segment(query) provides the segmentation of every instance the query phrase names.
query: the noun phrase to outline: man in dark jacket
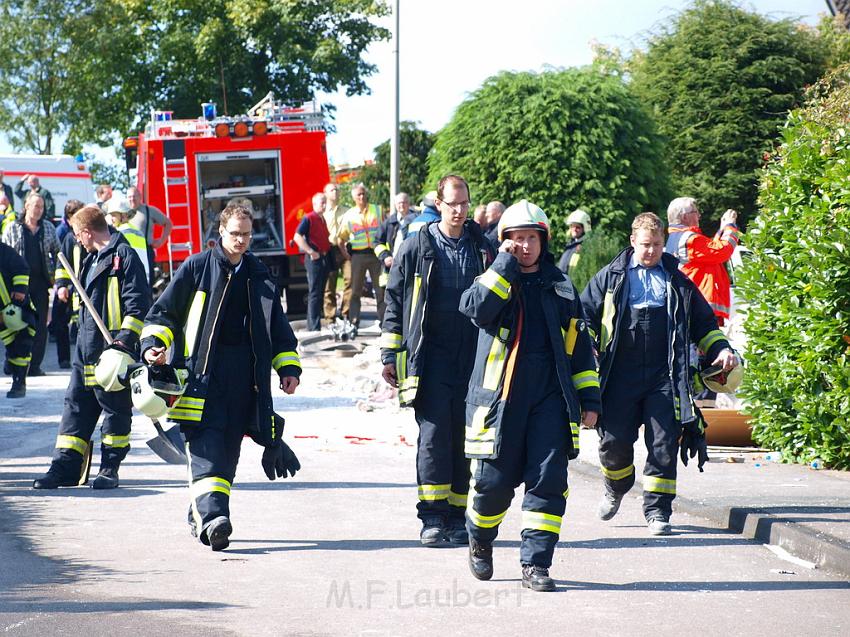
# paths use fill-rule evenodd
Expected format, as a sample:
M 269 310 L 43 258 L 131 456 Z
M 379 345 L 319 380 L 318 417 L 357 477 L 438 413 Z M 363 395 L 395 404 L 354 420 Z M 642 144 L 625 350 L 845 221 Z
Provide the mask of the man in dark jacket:
M 591 229 L 591 220 L 589 215 L 584 211 L 580 209 L 576 209 L 567 217 L 566 222 L 568 229 L 569 242 L 558 261 L 557 266 L 564 274 L 572 275 L 580 260 L 582 244 L 589 236 Z
M 488 270 L 461 297 L 461 311 L 480 327 L 475 365 L 467 396 L 465 453 L 472 461 L 473 500 L 467 511 L 467 527 L 470 537 L 469 566 L 476 579 L 489 580 L 493 575 L 492 544 L 511 503 L 516 485 L 525 483 L 520 552 L 523 586 L 539 591 L 554 591 L 555 585 L 548 572 L 559 535 L 566 503 L 568 459 L 579 456 L 579 422 L 594 426 L 600 407 L 599 384 L 591 340 L 586 329 L 577 292 L 568 277 L 558 271 L 548 250 L 549 220 L 540 208 L 523 200 L 506 209 L 498 224 L 499 254 Z
M 632 223 L 631 245 L 593 277 L 581 297 L 588 323 L 597 342 L 599 355 L 603 414 L 598 427 L 600 438 L 599 452 L 606 491 L 599 507 L 600 519 L 611 520 L 618 510 L 622 499 L 635 483 L 634 447 L 641 424 L 645 427 L 644 436 L 648 452 L 643 481 L 644 513 L 651 535 L 665 535 L 671 533 L 670 518 L 676 491 L 676 457 L 681 436 L 683 441 L 683 461 L 687 464 L 687 451 L 700 453 L 700 468 L 705 459 L 704 426 L 694 401 L 690 364 L 690 343 L 694 342 L 709 360 L 729 371 L 739 363 L 737 357 L 717 325 L 713 312 L 692 282 L 679 270 L 676 258 L 664 252 L 664 229 L 661 221 L 654 213 L 641 213 Z
M 6 394 L 7 398 L 23 398 L 26 394 L 26 376 L 31 357 L 31 349 L 35 333 L 36 315 L 28 295 L 29 269 L 26 261 L 10 246 L 0 242 L 0 337 L 6 348 L 6 368 L 12 377 L 12 386 Z
M 450 175 L 440 180 L 435 201 L 442 215 L 438 223 L 432 222 L 404 241 L 390 273 L 381 345 L 384 379 L 398 390 L 401 406 L 413 405 L 419 429 L 417 458 L 418 516 L 422 521 L 420 542 L 426 546 L 468 543 L 464 517 L 469 487 L 469 462 L 463 455 L 465 396 L 474 361 L 477 329 L 458 309 L 461 295 L 484 270 L 493 257 L 492 247 L 482 234 L 479 226 L 467 218 L 469 195 L 467 184 L 461 177 Z
M 151 305 L 151 294 L 142 263 L 122 235 L 110 233 L 102 212 L 93 204 L 79 210 L 71 219 L 71 226 L 81 245 L 88 254 L 82 266 L 80 281 L 114 340 L 110 348 L 90 312 L 84 307 L 80 310 L 79 329 L 61 423 L 51 466 L 45 475 L 33 482 L 36 489 L 52 489 L 86 483 L 91 452 L 91 437 L 101 413 L 106 412 L 101 428 L 101 468 L 91 487 L 97 489 L 112 489 L 119 485 L 118 469 L 129 450 L 132 409 L 130 391 L 119 379 L 137 353 L 143 318 Z
M 378 284 L 385 289 L 388 282 L 390 269 L 402 243 L 408 234 L 408 227 L 415 217 L 415 214 L 410 212 L 410 201 L 407 193 L 401 192 L 396 195 L 394 202 L 395 210 L 383 220 L 378 232 L 377 239 L 378 244 L 375 248 L 375 253 L 382 265 L 382 273 Z
M 192 534 L 215 551 L 227 548 L 232 531 L 229 500 L 244 435 L 248 435 L 265 449 L 262 464 L 269 479 L 293 474 L 301 466 L 281 438 L 284 420 L 273 411 L 270 379 L 272 367 L 278 372 L 281 390 L 291 395 L 298 386 L 301 372 L 296 339 L 281 306 L 280 294 L 266 267 L 249 250 L 253 217 L 245 206 L 230 204 L 222 211 L 219 224 L 220 241 L 211 249 L 192 256 L 183 263 L 146 318 L 141 347 L 145 362 L 156 365 L 165 364 L 170 349 L 174 367 L 189 370 L 185 392 L 168 412 L 168 418 L 181 424 L 191 465 L 189 523 Z

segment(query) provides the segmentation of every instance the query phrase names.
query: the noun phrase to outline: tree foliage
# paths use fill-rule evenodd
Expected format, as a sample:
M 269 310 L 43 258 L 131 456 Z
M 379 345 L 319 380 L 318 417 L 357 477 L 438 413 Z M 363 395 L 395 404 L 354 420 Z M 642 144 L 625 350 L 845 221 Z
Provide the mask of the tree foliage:
M 793 20 L 773 20 L 741 8 L 737 3 L 725 0 L 697 0 L 650 39 L 646 53 L 632 56 L 630 67 L 634 89 L 651 109 L 661 131 L 669 142 L 667 150 L 676 195 L 695 196 L 712 218 L 727 208 L 739 209 L 743 223 L 755 209 L 759 168 L 762 164 L 763 153 L 772 149 L 777 133 L 790 109 L 799 104 L 805 86 L 816 81 L 826 68 L 828 55 L 824 43 L 815 30 L 802 27 Z
M 400 123 L 399 140 L 399 181 L 400 191 L 408 193 L 412 201 L 417 201 L 424 192 L 435 187 L 425 187 L 428 173 L 427 159 L 434 142 L 434 134 L 419 128 L 415 122 L 405 121 Z M 370 200 L 386 207 L 390 202 L 390 141 L 387 140 L 375 148 L 375 162 L 363 169 L 361 178 L 370 191 Z
M 807 462 L 819 456 L 829 467 L 850 469 L 850 313 L 850 118 L 847 107 L 850 102 L 850 65 L 815 87 L 808 107 L 792 112 L 782 133 L 783 143 L 761 176 L 760 213 L 752 222 L 746 240 L 754 254 L 736 280 L 748 304 L 745 324 L 748 366 L 742 392 L 753 419 L 753 436 L 762 446 L 783 451 L 785 458 Z
M 582 243 L 579 262 L 570 273 L 570 277 L 579 293 L 583 290 L 596 273 L 611 262 L 615 256 L 628 245 L 629 233 L 611 230 L 599 233 L 594 230 Z
M 450 171 L 462 175 L 469 181 L 473 203 L 498 199 L 508 204 L 525 198 L 543 207 L 553 223 L 553 251 L 566 243 L 565 215 L 579 206 L 592 216 L 595 232 L 627 229 L 634 214 L 665 205 L 669 194 L 661 143 L 648 116 L 620 77 L 592 68 L 527 73 L 502 73 L 488 79 L 458 107 L 452 119 L 438 134 L 429 163 L 431 184 Z

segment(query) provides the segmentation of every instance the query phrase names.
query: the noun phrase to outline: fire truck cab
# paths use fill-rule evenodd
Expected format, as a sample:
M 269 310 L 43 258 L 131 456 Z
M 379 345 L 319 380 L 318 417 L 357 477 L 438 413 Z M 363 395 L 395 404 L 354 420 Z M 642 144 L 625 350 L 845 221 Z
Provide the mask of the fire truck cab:
M 166 279 L 189 256 L 213 246 L 218 238 L 218 215 L 228 203 L 239 203 L 249 208 L 253 217 L 252 252 L 261 258 L 285 293 L 287 311 L 291 317 L 305 312 L 306 278 L 298 249 L 292 239 L 302 217 L 312 209 L 312 198 L 329 180 L 325 135 L 321 113 L 309 106 L 290 108 L 282 106 L 270 93 L 242 117 L 217 117 L 214 103 L 203 104 L 203 115 L 197 119 L 175 120 L 168 111 L 154 111 L 143 133 L 124 141 L 128 171 L 135 169 L 135 180 L 145 202 L 162 210 L 172 220 L 173 228 L 169 240 L 155 252 L 155 265 Z

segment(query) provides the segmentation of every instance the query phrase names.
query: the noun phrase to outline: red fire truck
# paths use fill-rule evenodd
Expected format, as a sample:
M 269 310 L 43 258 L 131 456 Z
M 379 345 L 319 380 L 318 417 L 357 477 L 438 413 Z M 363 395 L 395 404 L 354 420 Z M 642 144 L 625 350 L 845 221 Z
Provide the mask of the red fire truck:
M 128 171 L 135 168 L 137 185 L 145 202 L 161 209 L 172 221 L 173 229 L 168 242 L 156 252 L 156 265 L 166 279 L 189 256 L 213 246 L 218 237 L 218 214 L 230 202 L 249 206 L 254 220 L 251 250 L 262 259 L 285 292 L 288 314 L 303 314 L 306 280 L 302 263 L 292 239 L 301 217 L 312 209 L 311 199 L 329 180 L 325 133 L 321 113 L 312 107 L 290 108 L 282 106 L 270 93 L 242 117 L 216 117 L 214 104 L 203 104 L 203 116 L 197 119 L 175 120 L 168 111 L 154 111 L 143 133 L 124 141 Z

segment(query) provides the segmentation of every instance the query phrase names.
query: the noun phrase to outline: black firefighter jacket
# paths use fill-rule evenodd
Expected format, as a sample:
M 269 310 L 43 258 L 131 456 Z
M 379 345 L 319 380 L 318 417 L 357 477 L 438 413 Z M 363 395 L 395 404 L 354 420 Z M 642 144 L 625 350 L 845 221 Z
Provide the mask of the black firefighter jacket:
M 435 260 L 435 240 L 428 229 L 429 224 L 404 241 L 393 264 L 385 294 L 386 306 L 382 327 L 381 346 L 381 359 L 384 364 L 395 363 L 399 390 L 399 401 L 401 406 L 412 405 L 418 392 L 419 378 L 424 361 L 425 331 L 430 280 Z M 468 219 L 464 224 L 481 256 L 479 275 L 493 259 L 493 250 L 476 223 Z
M 687 424 L 696 420 L 697 416 L 693 401 L 693 390 L 690 366 L 696 366 L 697 361 L 691 361 L 690 342 L 695 343 L 708 360 L 713 360 L 721 350 L 730 346 L 724 335 L 718 328 L 713 311 L 691 280 L 679 270 L 679 261 L 672 255 L 664 253 L 660 262 L 668 276 L 667 301 L 670 377 L 673 384 L 675 417 L 680 424 Z M 591 332 L 596 340 L 600 361 L 601 392 L 605 395 L 607 382 L 613 365 L 623 323 L 629 315 L 629 288 L 627 272 L 634 250 L 629 247 L 595 275 L 581 295 L 581 299 Z
M 121 234 L 112 234 L 106 247 L 97 253 L 89 253 L 83 262 L 79 276 L 86 292 L 114 340 L 120 341 L 132 352 L 136 353 L 144 318 L 151 305 L 151 291 L 143 265 L 134 251 Z M 84 367 L 86 386 L 94 385 L 94 366 L 106 345 L 104 338 L 88 310 L 83 306 L 80 310 L 76 350 Z M 70 278 L 59 280 L 60 285 L 71 285 Z
M 480 328 L 475 364 L 467 396 L 465 451 L 466 457 L 491 459 L 499 456 L 504 413 L 515 380 L 516 358 L 522 351 L 521 335 L 524 310 L 522 301 L 519 263 L 512 254 L 499 253 L 492 265 L 462 296 L 460 310 Z M 579 426 L 582 410 L 599 412 L 601 408 L 599 382 L 591 339 L 585 325 L 582 308 L 576 291 L 570 279 L 555 267 L 552 255 L 547 252 L 541 262 L 542 302 L 546 325 L 553 352 L 559 382 L 569 415 L 572 442 L 571 458 L 577 457 L 579 449 Z
M 29 268 L 26 260 L 11 247 L 0 242 L 0 310 L 11 303 L 21 307 L 21 315 L 25 323 L 27 323 L 30 336 L 34 336 L 37 320 L 34 308 L 28 295 L 29 275 Z M 17 333 L 8 329 L 0 322 L 0 339 L 7 347 L 14 339 Z M 13 301 L 11 295 L 15 293 L 22 293 L 25 297 L 20 301 Z
M 168 419 L 184 425 L 198 425 L 202 420 L 212 367 L 211 362 L 215 358 L 220 312 L 228 296 L 230 282 L 234 269 L 223 252 L 220 241 L 212 249 L 191 256 L 180 267 L 169 285 L 150 310 L 142 334 L 142 353 L 153 346 L 173 348 L 172 366 L 188 368 L 189 372 L 186 391 L 169 411 Z M 277 286 L 273 283 L 266 267 L 252 253 L 245 253 L 241 265 L 248 268 L 249 325 L 254 364 L 252 372 L 257 393 L 256 413 L 246 414 L 246 430 L 254 441 L 263 446 L 269 446 L 280 438 L 281 432 L 275 423 L 271 390 L 271 368 L 275 369 L 281 377 L 288 376 L 301 377 L 300 359 L 296 351 L 297 340 L 283 311 Z

